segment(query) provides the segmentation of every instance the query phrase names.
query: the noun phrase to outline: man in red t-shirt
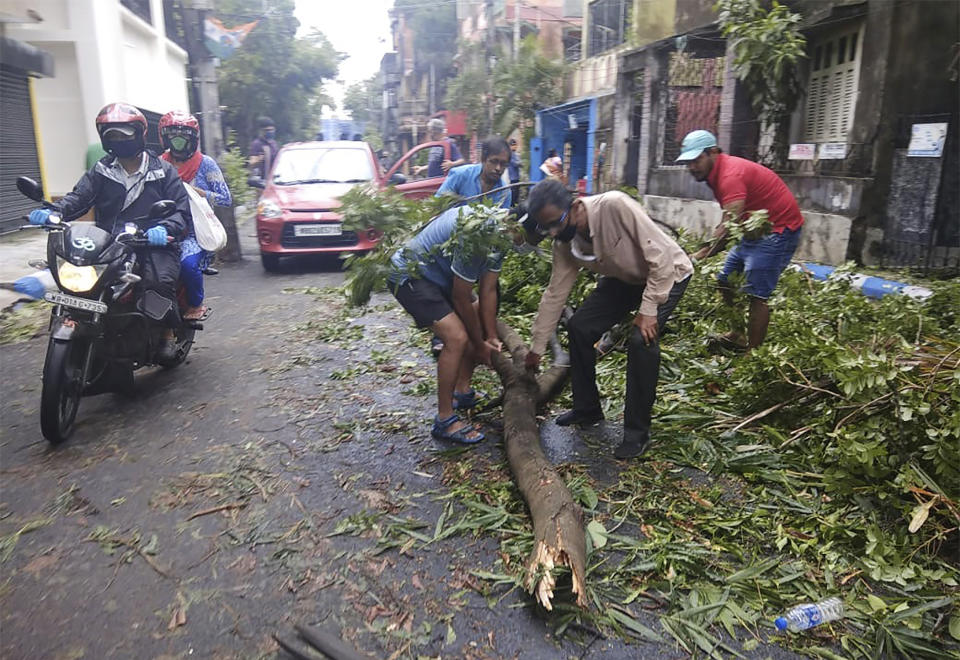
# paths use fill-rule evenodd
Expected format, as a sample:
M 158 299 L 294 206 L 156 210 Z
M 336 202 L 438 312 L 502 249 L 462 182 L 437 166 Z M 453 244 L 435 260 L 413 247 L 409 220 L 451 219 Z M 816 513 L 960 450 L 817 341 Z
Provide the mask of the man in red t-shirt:
M 693 255 L 694 260 L 714 255 L 723 248 L 728 231 L 725 220 L 743 221 L 753 211 L 766 210 L 771 223 L 770 232 L 758 237 L 743 238 L 729 253 L 718 278 L 725 303 L 733 305 L 733 292 L 728 283 L 729 275 L 742 271 L 747 279 L 743 289 L 751 298 L 747 337 L 737 332 L 728 333 L 721 339 L 734 348 L 755 348 L 765 341 L 770 315 L 767 301 L 796 250 L 804 220 L 795 198 L 781 178 L 769 169 L 757 163 L 722 153 L 713 134 L 704 130 L 697 130 L 687 134 L 682 143 L 682 152 L 676 160 L 686 164 L 691 175 L 710 186 L 723 211 L 722 220 L 714 232 L 714 242 Z

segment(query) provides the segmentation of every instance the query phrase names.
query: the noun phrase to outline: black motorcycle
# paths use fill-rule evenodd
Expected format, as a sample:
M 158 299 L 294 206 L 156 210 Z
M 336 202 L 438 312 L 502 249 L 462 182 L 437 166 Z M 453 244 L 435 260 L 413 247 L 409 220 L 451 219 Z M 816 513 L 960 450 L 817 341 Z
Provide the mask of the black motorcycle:
M 153 203 L 147 216 L 125 224 L 124 232 L 115 236 L 89 223 L 69 224 L 53 213 L 45 225 L 28 225 L 23 228 L 43 228 L 48 231 L 47 262 L 60 292 L 46 292 L 45 300 L 54 304 L 49 325 L 50 336 L 43 370 L 41 402 L 41 429 L 44 436 L 53 444 L 66 440 L 72 433 L 81 397 L 107 392 L 130 392 L 133 386 L 133 372 L 140 367 L 158 364 L 156 356 L 165 328 L 159 323 L 173 313 L 180 321 L 176 330 L 177 349 L 175 359 L 160 366 L 171 368 L 185 362 L 193 343 L 196 331 L 202 330 L 201 322 L 184 320 L 173 308 L 174 303 L 152 291 L 144 291 L 136 284 L 141 281 L 138 250 L 151 248 L 138 225 L 168 217 L 177 211 L 174 201 L 163 200 Z M 53 207 L 43 200 L 42 187 L 31 179 L 19 176 L 17 186 L 21 193 L 48 208 Z

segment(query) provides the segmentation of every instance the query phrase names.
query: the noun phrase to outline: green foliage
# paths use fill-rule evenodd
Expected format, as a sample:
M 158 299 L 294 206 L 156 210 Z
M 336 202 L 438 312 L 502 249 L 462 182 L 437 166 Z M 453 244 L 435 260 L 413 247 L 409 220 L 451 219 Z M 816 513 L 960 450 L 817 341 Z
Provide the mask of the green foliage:
M 293 14 L 294 0 L 216 0 L 216 12 L 222 15 L 245 16 L 252 20 L 262 16 L 258 25 L 252 30 L 236 53 L 222 64 L 218 72 L 220 99 L 225 108 L 223 115 L 225 127 L 235 131 L 238 141 L 245 149 L 256 133 L 255 120 L 259 115 L 268 115 L 276 122 L 278 141 L 283 142 L 312 138 L 316 130 L 315 121 L 322 103 L 330 104 L 331 100 L 322 93 L 321 81 L 336 78 L 339 63 L 345 56 L 335 51 L 323 33 L 315 32 L 303 37 L 296 36 L 299 23 Z
M 457 201 L 453 196 L 432 197 L 422 200 L 409 200 L 394 189 L 377 190 L 354 188 L 341 198 L 344 229 L 357 231 L 371 228 L 382 234 L 375 250 L 363 256 L 350 255 L 344 263 L 348 271 L 344 290 L 351 306 L 364 306 L 374 291 L 385 289 L 387 277 L 393 269 L 390 258 L 434 217 Z M 468 259 L 475 255 L 507 252 L 511 243 L 511 223 L 507 221 L 509 210 L 481 203 L 462 206 L 457 227 L 448 242 L 435 249 L 448 251 L 455 243 Z M 412 259 L 411 269 L 415 267 L 416 259 Z M 417 271 L 413 270 L 409 274 L 416 277 Z
M 221 156 L 218 162 L 230 191 L 234 206 L 251 205 L 256 199 L 255 190 L 247 186 L 248 169 L 246 165 L 246 160 L 233 141 L 231 132 L 228 147 Z
M 517 59 L 501 54 L 492 73 L 493 131 L 505 136 L 517 128 L 524 130 L 526 142 L 533 127 L 533 118 L 537 109 L 551 105 L 559 101 L 562 95 L 562 83 L 565 65 L 544 55 L 536 38 L 531 36 L 522 41 Z M 447 105 L 465 110 L 471 129 L 481 133 L 488 128 L 491 99 L 488 100 L 488 77 L 481 44 L 464 44 L 461 49 L 461 58 L 464 63 L 458 75 L 448 86 Z
M 378 72 L 366 80 L 350 85 L 345 92 L 343 102 L 343 108 L 350 112 L 352 119 L 365 123 L 363 139 L 370 144 L 374 150 L 382 149 L 383 143 L 380 128 L 382 117 L 382 105 L 383 83 L 382 74 Z
M 722 646 L 743 627 L 756 630 L 795 604 L 837 594 L 845 599 L 845 619 L 812 635 L 783 637 L 777 640 L 806 654 L 828 657 L 960 657 L 960 619 L 950 633 L 946 621 L 959 618 L 960 564 L 956 554 L 960 500 L 960 281 L 928 284 L 935 294 L 923 302 L 900 296 L 870 300 L 841 279 L 818 283 L 795 271 L 785 272 L 771 304 L 774 312 L 767 343 L 747 356 L 709 355 L 706 337 L 728 329 L 729 317 L 712 284 L 722 259 L 702 261 L 664 336 L 659 394 L 654 413 L 655 443 L 646 460 L 623 469 L 616 484 L 596 489 L 599 497 L 590 530 L 605 546 L 591 555 L 588 586 L 594 607 L 589 613 L 559 608 L 554 623 L 561 628 L 578 621 L 637 638 L 667 637 L 691 652 L 718 657 L 736 653 Z M 510 255 L 501 273 L 503 318 L 522 333 L 527 333 L 551 269 L 548 259 Z M 622 412 L 626 361 L 622 347 L 598 361 L 598 383 L 609 420 Z M 485 578 L 518 585 L 527 546 L 516 547 L 530 529 L 523 522 L 497 530 L 506 559 Z M 657 631 L 643 627 L 627 607 L 636 598 L 666 610 Z M 575 305 L 591 289 L 593 277 L 583 274 L 570 301 Z M 462 487 L 484 499 L 483 486 L 471 481 Z
M 769 219 L 769 212 L 765 209 L 750 212 L 748 216 L 743 219 L 726 216 L 724 222 L 731 240 L 738 242 L 745 238 L 756 239 L 766 234 L 772 225 Z
M 717 12 L 722 34 L 730 40 L 734 51 L 733 70 L 738 79 L 744 83 L 753 108 L 763 126 L 772 128 L 777 134 L 775 149 L 781 150 L 786 143 L 786 120 L 796 107 L 802 93 L 797 64 L 805 55 L 805 39 L 799 31 L 800 15 L 774 0 L 768 5 L 760 0 L 718 0 L 714 8 Z

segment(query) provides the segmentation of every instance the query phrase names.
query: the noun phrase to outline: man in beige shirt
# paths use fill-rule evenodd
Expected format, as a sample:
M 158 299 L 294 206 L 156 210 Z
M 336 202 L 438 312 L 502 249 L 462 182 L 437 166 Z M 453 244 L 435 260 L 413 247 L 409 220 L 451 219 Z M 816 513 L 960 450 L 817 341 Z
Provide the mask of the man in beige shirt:
M 582 267 L 600 275 L 596 289 L 588 296 L 567 324 L 571 362 L 571 374 L 574 408 L 556 418 L 559 425 L 592 424 L 604 419 L 596 381 L 596 356 L 594 344 L 605 332 L 639 306 L 629 342 L 623 440 L 614 453 L 617 458 L 632 458 L 644 452 L 650 442 L 649 429 L 659 371 L 660 354 L 658 336 L 686 288 L 694 268 L 684 250 L 657 227 L 637 202 L 622 192 L 615 191 L 575 200 L 559 181 L 546 179 L 534 186 L 527 200 L 528 215 L 534 219 L 541 234 L 553 236 L 553 264 L 550 282 L 542 298 L 533 326 L 531 351 L 527 358 L 527 368 L 536 368 Z

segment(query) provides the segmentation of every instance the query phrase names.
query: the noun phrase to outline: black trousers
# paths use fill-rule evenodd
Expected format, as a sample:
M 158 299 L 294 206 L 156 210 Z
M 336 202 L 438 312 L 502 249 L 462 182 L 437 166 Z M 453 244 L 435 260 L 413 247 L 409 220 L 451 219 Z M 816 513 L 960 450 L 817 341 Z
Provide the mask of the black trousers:
M 178 246 L 164 248 L 139 250 L 138 257 L 142 265 L 141 272 L 142 280 L 140 285 L 144 291 L 152 290 L 173 302 L 173 308 L 164 320 L 163 325 L 170 327 L 176 327 L 179 322 L 178 300 L 176 290 L 180 272 L 180 254 Z
M 596 413 L 602 409 L 596 382 L 596 354 L 594 345 L 604 333 L 639 305 L 644 289 L 643 285 L 631 285 L 611 277 L 601 277 L 596 288 L 585 300 L 567 324 L 571 361 L 571 375 L 574 410 L 585 413 Z M 651 416 L 658 381 L 660 360 L 659 340 L 646 345 L 638 328 L 632 327 L 629 341 L 624 418 L 624 441 L 641 441 L 649 435 Z M 673 286 L 666 301 L 657 308 L 659 332 L 663 332 L 667 320 L 681 298 L 689 282 L 689 277 Z

